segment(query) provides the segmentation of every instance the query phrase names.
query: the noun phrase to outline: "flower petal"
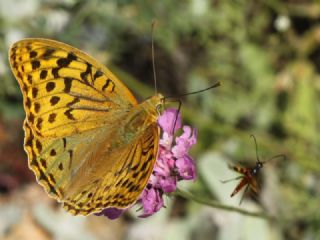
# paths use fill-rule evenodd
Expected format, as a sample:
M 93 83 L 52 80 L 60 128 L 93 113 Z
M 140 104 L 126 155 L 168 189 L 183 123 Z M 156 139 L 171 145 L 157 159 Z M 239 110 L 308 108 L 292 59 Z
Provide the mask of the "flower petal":
M 156 189 L 153 188 L 149 189 L 145 189 L 142 194 L 141 198 L 141 202 L 143 209 L 143 214 L 138 217 L 144 218 L 152 215 L 156 212 L 160 210 L 164 205 L 163 199 L 162 198 L 162 194 Z
M 192 158 L 187 155 L 183 157 L 176 160 L 176 167 L 178 171 L 180 177 L 185 180 L 194 180 L 196 177 L 196 170 L 194 162 Z
M 193 129 L 193 132 L 190 126 L 183 126 L 183 134 L 179 137 L 176 138 L 176 145 L 172 148 L 172 152 L 173 154 L 176 158 L 180 158 L 188 154 L 189 151 L 193 144 L 194 145 L 197 141 L 197 129 Z
M 182 125 L 181 122 L 181 116 L 180 112 L 177 111 L 179 110 L 172 108 L 167 108 L 163 113 L 158 119 L 158 123 L 164 132 L 166 132 L 172 135 L 179 129 L 180 129 Z M 175 125 L 175 126 L 172 125 L 176 124 Z
M 166 193 L 170 193 L 175 191 L 177 187 L 177 181 L 176 177 L 172 176 L 165 176 L 167 177 L 160 178 L 159 183 L 160 188 Z
M 170 134 L 166 132 L 163 132 L 162 138 L 160 139 L 159 144 L 167 150 L 170 150 L 172 146 L 173 139 L 173 135 Z
M 112 220 L 118 218 L 123 214 L 126 209 L 122 209 L 114 208 L 110 207 L 112 208 L 107 208 L 103 210 L 99 213 L 95 213 L 96 216 L 102 216 L 102 215 L 107 217 Z

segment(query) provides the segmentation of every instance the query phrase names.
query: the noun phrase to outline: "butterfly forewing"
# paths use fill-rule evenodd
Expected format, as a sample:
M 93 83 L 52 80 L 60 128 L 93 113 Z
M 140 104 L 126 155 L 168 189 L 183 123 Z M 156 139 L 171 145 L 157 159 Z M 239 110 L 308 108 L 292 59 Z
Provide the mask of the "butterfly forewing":
M 73 134 L 113 123 L 114 116 L 122 113 L 125 109 L 137 104 L 135 99 L 130 92 L 107 68 L 79 50 L 68 45 L 51 40 L 39 39 L 27 39 L 18 42 L 11 47 L 10 52 L 10 63 L 15 76 L 19 82 L 24 98 L 24 105 L 28 121 L 35 134 L 46 137 L 59 137 Z
M 158 95 L 138 105 L 135 99 L 128 89 L 105 67 L 89 56 L 77 49 L 65 44 L 45 39 L 28 39 L 16 42 L 10 50 L 10 62 L 13 72 L 19 83 L 23 94 L 26 117 L 24 124 L 25 136 L 25 149 L 28 155 L 30 167 L 36 175 L 38 181 L 45 189 L 49 195 L 64 203 L 64 207 L 73 214 L 87 215 L 107 207 L 115 207 L 124 208 L 130 206 L 136 201 L 146 185 L 152 172 L 158 149 L 159 136 L 158 132 L 156 107 L 161 101 L 162 96 Z

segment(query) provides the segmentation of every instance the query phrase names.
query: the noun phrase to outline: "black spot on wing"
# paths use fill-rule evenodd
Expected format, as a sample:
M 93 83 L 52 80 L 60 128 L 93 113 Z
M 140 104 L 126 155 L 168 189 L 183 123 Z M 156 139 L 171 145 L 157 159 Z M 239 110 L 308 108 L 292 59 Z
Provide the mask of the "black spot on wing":
M 37 138 L 36 143 L 36 147 L 39 152 L 39 154 L 42 150 L 42 144 L 41 143 Z
M 66 138 L 61 139 L 63 140 L 63 146 L 65 150 L 66 147 Z
M 40 116 L 37 121 L 37 126 L 36 124 L 37 129 L 41 130 L 42 126 L 42 124 L 43 120 Z
M 74 116 L 72 114 L 73 109 L 69 109 L 65 111 L 64 114 L 68 119 L 72 120 L 76 120 Z
M 65 86 L 64 91 L 65 93 L 69 93 L 71 89 L 72 85 L 72 78 L 68 77 L 66 77 L 65 79 L 64 77 L 64 82 Z
M 51 123 L 53 123 L 54 122 L 57 115 L 56 113 L 51 113 L 48 118 L 48 122 Z
M 42 56 L 42 58 L 47 59 L 51 57 L 55 51 L 54 49 L 49 48 L 47 49 L 46 50 Z
M 63 164 L 61 162 L 58 166 L 58 168 L 61 172 L 63 169 Z
M 65 67 L 69 66 L 69 64 L 73 61 L 77 60 L 77 57 L 73 54 L 71 53 L 70 52 L 66 58 L 61 58 L 57 60 L 57 63 L 58 67 L 62 68 Z
M 70 102 L 65 105 L 68 107 L 70 107 L 79 102 L 80 102 L 80 99 L 77 97 L 75 98 Z
M 44 69 L 42 71 L 41 69 L 40 75 L 40 79 L 45 79 L 47 77 L 48 71 Z
M 111 84 L 111 88 L 110 92 L 113 92 L 115 87 L 115 84 L 109 79 L 107 79 L 103 87 L 102 86 L 102 91 L 103 91 L 109 87 Z
M 56 154 L 56 150 L 55 149 L 51 149 L 50 154 L 50 156 L 55 156 Z
M 53 91 L 56 85 L 55 82 L 48 82 L 46 85 L 46 91 L 49 92 Z
M 34 70 L 35 70 L 41 66 L 39 65 L 41 65 L 39 60 L 33 60 L 31 63 L 33 71 Z
M 88 76 L 88 75 L 92 75 L 92 65 L 90 63 L 86 63 L 87 65 L 86 71 L 81 73 L 80 76 L 81 78 L 85 84 L 89 85 Z
M 40 110 L 40 104 L 37 102 L 35 102 L 34 105 L 34 109 L 37 114 Z
M 35 51 L 31 51 L 29 54 L 30 59 L 31 58 L 35 58 L 37 56 L 37 52 Z
M 59 69 L 61 68 L 53 68 L 52 71 L 51 71 L 54 78 L 59 78 Z
M 31 75 L 27 75 L 27 80 L 30 85 L 32 84 L 32 76 Z
M 35 98 L 37 97 L 38 92 L 38 88 L 34 87 L 32 89 L 32 97 Z
M 31 123 L 34 123 L 34 118 L 35 120 L 34 114 L 31 112 L 30 112 L 28 117 L 28 121 Z
M 57 104 L 60 100 L 60 97 L 56 96 L 52 96 L 54 97 L 51 97 L 50 102 L 51 106 L 53 106 Z
M 103 76 L 103 72 L 99 70 L 97 70 L 94 75 L 93 78 L 93 80 L 95 80 L 100 77 Z

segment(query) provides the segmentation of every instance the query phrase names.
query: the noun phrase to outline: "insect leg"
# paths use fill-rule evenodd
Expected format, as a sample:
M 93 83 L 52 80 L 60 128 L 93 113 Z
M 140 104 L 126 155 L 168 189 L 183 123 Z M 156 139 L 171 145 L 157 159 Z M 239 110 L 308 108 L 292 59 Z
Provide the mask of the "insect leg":
M 249 185 L 247 185 L 245 189 L 243 194 L 242 195 L 241 199 L 239 203 L 239 207 L 240 206 L 243 200 L 244 196 L 246 193 L 249 187 Z
M 236 166 L 228 165 L 229 168 L 234 171 L 238 173 L 245 174 L 249 173 L 248 172 L 248 169 L 243 167 Z
M 243 178 L 245 176 L 238 176 L 238 177 L 226 180 L 220 180 L 221 183 L 226 183 L 232 181 L 238 180 Z
M 232 193 L 231 196 L 232 197 L 240 191 L 244 186 L 248 184 L 248 178 L 246 177 L 244 177 L 236 187 Z
M 254 193 L 255 192 L 257 194 L 260 188 L 260 185 L 257 180 L 258 179 L 252 178 L 249 185 L 250 185 L 250 187 Z

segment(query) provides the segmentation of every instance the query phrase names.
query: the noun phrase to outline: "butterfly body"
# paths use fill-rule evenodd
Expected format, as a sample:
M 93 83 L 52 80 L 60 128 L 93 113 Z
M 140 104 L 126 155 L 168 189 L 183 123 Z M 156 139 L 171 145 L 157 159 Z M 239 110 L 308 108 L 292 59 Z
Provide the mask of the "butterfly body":
M 65 209 L 71 213 L 85 215 L 96 212 L 108 207 L 126 208 L 132 205 L 138 198 L 146 185 L 153 168 L 158 152 L 159 129 L 157 123 L 158 114 L 157 110 L 163 103 L 163 97 L 160 93 L 139 104 L 123 83 L 119 80 L 103 65 L 81 51 L 64 43 L 46 39 L 25 39 L 14 44 L 10 50 L 9 57 L 12 70 L 19 83 L 23 95 L 26 118 L 24 122 L 25 138 L 24 146 L 27 153 L 29 166 L 35 174 L 38 182 L 43 186 L 49 195 L 63 203 Z

